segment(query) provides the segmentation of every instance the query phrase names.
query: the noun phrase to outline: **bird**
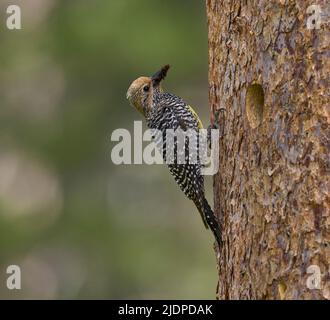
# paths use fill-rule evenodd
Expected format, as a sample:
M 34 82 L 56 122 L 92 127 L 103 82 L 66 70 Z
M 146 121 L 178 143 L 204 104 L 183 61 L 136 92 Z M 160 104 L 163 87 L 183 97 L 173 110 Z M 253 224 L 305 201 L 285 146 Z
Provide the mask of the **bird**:
M 206 228 L 210 228 L 219 246 L 221 245 L 221 234 L 219 224 L 205 196 L 204 183 L 204 178 L 201 172 L 202 166 L 199 156 L 196 161 L 191 161 L 190 150 L 185 139 L 184 148 L 179 148 L 177 139 L 172 152 L 172 158 L 166 158 L 170 152 L 165 148 L 169 141 L 167 133 L 170 130 L 176 131 L 181 130 L 185 132 L 189 130 L 198 134 L 203 127 L 202 123 L 198 115 L 190 105 L 181 98 L 171 93 L 163 91 L 161 84 L 165 78 L 170 67 L 166 65 L 151 76 L 143 76 L 139 77 L 132 82 L 128 88 L 126 96 L 130 104 L 145 118 L 148 128 L 161 134 L 153 134 L 153 138 L 176 182 L 187 198 L 193 201 L 199 213 Z M 184 157 L 184 163 L 177 161 L 180 155 Z M 198 142 L 194 147 L 199 148 Z

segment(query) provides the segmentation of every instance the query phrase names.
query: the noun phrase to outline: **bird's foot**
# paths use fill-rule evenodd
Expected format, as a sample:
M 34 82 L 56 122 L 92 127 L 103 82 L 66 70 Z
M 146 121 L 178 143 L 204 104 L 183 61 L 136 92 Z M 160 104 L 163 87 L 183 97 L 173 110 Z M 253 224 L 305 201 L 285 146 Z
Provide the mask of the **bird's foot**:
M 216 120 L 217 121 L 213 121 L 213 123 L 208 126 L 207 131 L 207 138 L 209 149 L 211 149 L 211 145 L 212 139 L 211 141 L 212 134 L 212 130 L 219 130 L 219 136 L 221 139 L 224 135 L 224 131 L 223 133 L 224 126 L 221 126 L 219 122 L 219 116 L 220 112 L 223 112 L 227 110 L 224 108 L 220 108 L 215 111 L 214 117 Z

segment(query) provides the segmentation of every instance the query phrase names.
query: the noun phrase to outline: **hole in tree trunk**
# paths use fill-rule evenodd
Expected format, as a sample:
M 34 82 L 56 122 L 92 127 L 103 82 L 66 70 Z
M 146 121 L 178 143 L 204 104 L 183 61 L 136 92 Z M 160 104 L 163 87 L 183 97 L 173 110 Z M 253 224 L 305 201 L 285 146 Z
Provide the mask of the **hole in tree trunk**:
M 261 123 L 263 118 L 264 108 L 264 92 L 262 86 L 259 84 L 253 84 L 248 87 L 246 97 L 246 111 L 248 120 L 251 127 L 254 128 L 258 127 Z

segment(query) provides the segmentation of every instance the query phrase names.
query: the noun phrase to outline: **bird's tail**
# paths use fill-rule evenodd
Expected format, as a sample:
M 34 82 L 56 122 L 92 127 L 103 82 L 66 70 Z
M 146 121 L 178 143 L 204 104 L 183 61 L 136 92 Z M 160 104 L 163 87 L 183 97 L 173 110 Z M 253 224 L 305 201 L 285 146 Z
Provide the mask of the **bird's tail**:
M 195 204 L 202 217 L 203 222 L 207 229 L 210 228 L 219 246 L 221 245 L 221 233 L 219 224 L 208 202 L 204 196 L 202 200 L 203 201 L 194 201 Z

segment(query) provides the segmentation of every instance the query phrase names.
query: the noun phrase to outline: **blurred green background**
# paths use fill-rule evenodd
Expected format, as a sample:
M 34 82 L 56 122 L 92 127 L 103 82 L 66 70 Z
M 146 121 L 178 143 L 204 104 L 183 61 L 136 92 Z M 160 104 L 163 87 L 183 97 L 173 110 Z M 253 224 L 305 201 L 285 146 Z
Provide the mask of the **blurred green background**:
M 204 2 L 199 0 L 107 0 L 42 0 L 14 1 L 0 0 L 0 209 L 0 298 L 41 298 L 45 299 L 98 298 L 211 299 L 215 297 L 217 274 L 212 235 L 205 230 L 193 203 L 187 200 L 176 185 L 165 166 L 157 165 L 114 165 L 111 160 L 111 149 L 116 143 L 110 139 L 113 129 L 125 128 L 133 132 L 133 121 L 142 118 L 126 101 L 126 91 L 132 80 L 141 75 L 149 75 L 168 62 L 172 67 L 164 85 L 166 90 L 177 94 L 196 107 L 204 122 L 208 123 L 207 40 L 207 28 Z M 6 28 L 6 9 L 9 4 L 19 4 L 22 10 L 22 30 L 12 32 Z M 9 291 L 6 287 L 6 267 L 11 264 L 18 264 L 22 271 L 22 290 Z M 211 204 L 211 177 L 207 177 L 207 194 Z

